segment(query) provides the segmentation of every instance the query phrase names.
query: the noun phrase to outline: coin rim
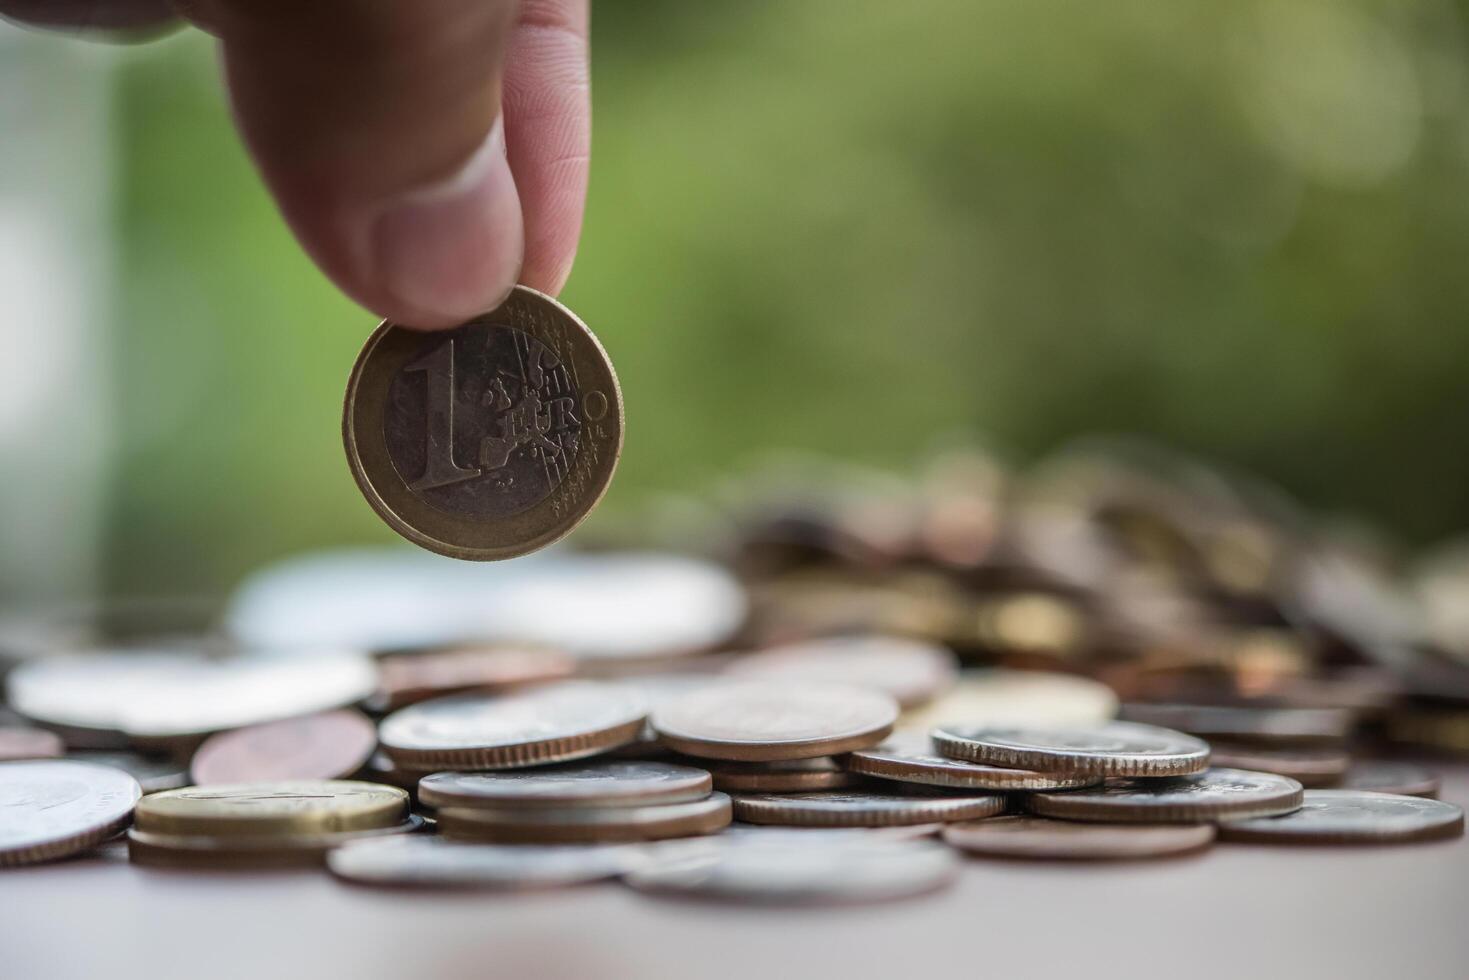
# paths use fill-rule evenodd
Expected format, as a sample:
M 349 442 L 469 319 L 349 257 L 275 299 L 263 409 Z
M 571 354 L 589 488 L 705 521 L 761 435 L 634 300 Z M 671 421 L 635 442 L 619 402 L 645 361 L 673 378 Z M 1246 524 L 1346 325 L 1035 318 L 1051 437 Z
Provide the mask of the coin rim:
M 920 761 L 913 757 L 895 758 L 900 752 L 883 752 L 882 745 L 852 752 L 845 757 L 844 763 L 850 772 L 901 783 L 937 786 L 951 788 L 999 791 L 1032 791 L 1082 789 L 1098 785 L 1103 777 L 1097 774 L 1066 772 L 1046 772 L 1024 769 L 1007 769 L 995 765 L 977 770 L 965 770 L 963 766 L 980 766 L 985 764 L 959 759 L 949 759 L 942 761 Z
M 423 548 L 448 557 L 477 561 L 492 561 L 515 557 L 543 548 L 567 536 L 581 524 L 607 493 L 618 465 L 624 444 L 625 410 L 620 383 L 611 360 L 600 341 L 581 319 L 551 296 L 518 284 L 496 308 L 465 321 L 464 325 L 496 313 L 519 294 L 548 304 L 554 313 L 562 315 L 592 346 L 608 376 L 609 410 L 606 417 L 615 417 L 616 428 L 604 474 L 594 492 L 578 499 L 570 517 L 529 538 L 494 544 L 468 545 L 439 539 L 398 514 L 374 485 L 368 471 L 370 462 L 376 464 L 376 469 L 402 482 L 383 445 L 357 443 L 359 402 L 359 386 L 377 347 L 392 330 L 412 330 L 387 319 L 381 321 L 360 350 L 349 376 L 343 403 L 342 435 L 350 470 L 362 495 L 381 520 L 401 536 Z M 435 515 L 443 518 L 446 527 L 463 532 L 465 540 L 481 539 L 503 522 L 470 519 L 434 509 Z M 520 519 L 544 507 L 550 500 L 550 495 L 513 517 Z M 370 418 L 360 420 L 368 432 L 376 433 Z M 597 470 L 589 470 L 595 480 Z
M 401 788 L 362 780 L 272 780 L 185 788 L 160 792 L 143 798 L 135 809 L 135 826 L 140 832 L 185 837 L 247 837 L 286 836 L 376 829 L 402 822 L 410 812 L 409 793 Z M 273 816 L 251 817 L 234 814 L 211 816 L 207 813 L 156 813 L 153 809 L 195 788 L 216 791 L 249 786 L 267 787 L 296 783 L 325 783 L 369 788 L 385 795 L 380 802 L 371 804 L 362 800 L 354 810 L 310 810 Z
M 837 806 L 823 806 L 820 801 L 769 794 L 743 794 L 733 796 L 734 818 L 747 823 L 786 826 L 841 827 L 878 827 L 980 820 L 1005 813 L 1007 798 L 999 793 L 976 796 L 914 796 L 912 808 L 898 803 L 880 808 L 845 808 Z
M 466 772 L 444 771 L 427 774 L 418 781 L 417 797 L 422 805 L 437 808 L 514 808 L 537 811 L 553 808 L 584 809 L 600 809 L 617 807 L 692 802 L 705 799 L 713 789 L 711 774 L 707 770 L 671 762 L 632 760 L 647 765 L 666 766 L 687 771 L 687 775 L 680 774 L 681 781 L 640 792 L 631 789 L 632 779 L 620 783 L 613 779 L 611 786 L 624 786 L 624 791 L 590 795 L 565 794 L 559 795 L 481 795 L 447 792 L 437 789 L 432 781 L 437 777 L 493 776 L 494 772 Z M 609 760 L 602 764 L 629 764 L 629 760 Z M 553 779 L 556 774 L 549 771 L 542 774 Z
M 726 827 L 733 819 L 732 797 L 716 790 L 702 799 L 685 803 L 552 811 L 508 808 L 447 808 L 437 811 L 438 832 L 448 840 L 505 843 L 616 843 L 704 835 Z
M 1070 772 L 1122 777 L 1190 775 L 1207 769 L 1210 755 L 1208 743 L 1196 737 L 1170 729 L 1159 729 L 1203 746 L 1202 753 L 1157 756 L 1133 753 L 1058 749 L 1038 746 L 1028 748 L 994 744 L 963 735 L 945 726 L 938 726 L 931 731 L 930 737 L 940 754 L 966 761 L 982 762 L 1004 768 L 1021 768 L 1044 772 Z M 1057 726 L 1058 731 L 1123 724 L 1154 728 L 1160 727 L 1131 722 L 1108 722 L 1098 726 Z M 1019 728 L 1025 726 L 979 726 L 981 730 Z
M 1079 822 L 1187 824 L 1230 819 L 1235 820 L 1284 815 L 1295 811 L 1302 805 L 1304 790 L 1299 781 L 1279 774 L 1220 768 L 1207 770 L 1202 775 L 1217 771 L 1269 777 L 1287 782 L 1280 793 L 1265 798 L 1253 797 L 1243 800 L 1232 797 L 1222 800 L 1205 799 L 1192 802 L 1154 803 L 1104 802 L 1116 798 L 1108 796 L 1111 787 L 1104 786 L 1094 790 L 1031 794 L 1022 799 L 1026 810 L 1035 815 Z

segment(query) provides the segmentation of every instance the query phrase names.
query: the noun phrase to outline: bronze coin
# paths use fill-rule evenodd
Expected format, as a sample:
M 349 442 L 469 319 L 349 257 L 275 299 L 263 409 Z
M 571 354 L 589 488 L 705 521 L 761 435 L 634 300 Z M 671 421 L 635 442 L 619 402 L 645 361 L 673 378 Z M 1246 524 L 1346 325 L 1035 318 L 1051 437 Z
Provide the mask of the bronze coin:
M 845 757 L 845 766 L 854 773 L 890 780 L 960 789 L 974 789 L 994 791 L 1032 791 L 1081 788 L 1095 785 L 1101 781 L 1101 776 L 1081 774 L 1045 773 L 1021 769 L 1010 769 L 953 759 L 937 754 L 926 736 L 911 731 L 893 732 L 883 744 L 873 748 L 858 750 Z
M 425 771 L 516 768 L 585 758 L 637 740 L 646 719 L 645 703 L 635 691 L 618 685 L 568 680 L 506 695 L 458 695 L 421 702 L 388 715 L 379 725 L 379 737 L 385 751 L 398 767 Z
M 358 710 L 343 709 L 241 728 L 209 737 L 194 754 L 190 767 L 194 785 L 314 779 L 340 779 L 354 775 L 363 768 L 377 747 L 376 726 Z
M 1170 728 L 1207 738 L 1235 739 L 1273 744 L 1332 743 L 1342 741 L 1350 735 L 1355 725 L 1356 712 L 1340 708 L 1274 708 L 1130 702 L 1122 705 L 1120 715 L 1123 720 Z
M 1211 766 L 1273 773 L 1293 778 L 1307 787 L 1336 785 L 1351 764 L 1351 757 L 1346 751 L 1332 748 L 1291 747 L 1269 747 L 1209 739 L 1211 754 L 1210 761 Z
M 727 792 L 781 793 L 843 788 L 852 785 L 854 778 L 830 756 L 803 759 L 777 760 L 766 762 L 709 762 L 707 767 L 713 777 L 714 787 Z
M 706 798 L 712 790 L 710 773 L 700 768 L 659 762 L 626 761 L 598 761 L 539 768 L 476 773 L 444 772 L 427 775 L 419 782 L 419 800 L 428 807 L 518 807 L 535 808 L 558 807 L 608 807 L 685 802 Z
M 1306 791 L 1303 804 L 1297 811 L 1281 816 L 1224 822 L 1220 824 L 1220 838 L 1224 840 L 1263 843 L 1380 844 L 1463 836 L 1465 815 L 1460 807 L 1436 800 L 1363 791 L 1326 789 Z
M 439 832 L 450 838 L 511 843 L 595 843 L 652 840 L 710 834 L 728 825 L 731 818 L 730 797 L 717 791 L 698 801 L 655 805 L 552 809 L 509 807 L 442 808 L 437 814 Z
M 859 688 L 842 686 L 726 682 L 695 690 L 656 707 L 650 720 L 662 744 L 690 756 L 747 761 L 763 761 L 825 756 L 877 744 L 890 731 L 899 709 L 891 696 Z
M 498 308 L 451 330 L 425 333 L 384 321 L 367 341 L 351 372 L 344 405 L 343 435 L 351 471 L 368 502 L 390 527 L 418 545 L 451 557 L 476 560 L 504 559 L 536 550 L 565 536 L 595 507 L 610 483 L 623 443 L 623 411 L 620 387 L 605 350 L 586 326 L 555 299 L 518 285 Z
M 1047 772 L 1083 773 L 1110 776 L 1160 776 L 1183 775 L 1203 770 L 1208 765 L 1209 747 L 1203 740 L 1174 731 L 1145 724 L 1113 722 L 1095 726 L 1068 728 L 941 726 L 931 733 L 936 748 L 946 756 L 1008 768 L 1023 768 Z
M 934 644 L 893 636 L 851 636 L 814 640 L 758 651 L 737 659 L 728 670 L 732 676 L 754 680 L 810 684 L 837 683 L 867 688 L 889 694 L 904 708 L 924 704 L 952 686 L 957 678 L 957 660 L 949 649 Z
M 1391 761 L 1363 760 L 1352 764 L 1345 774 L 1337 788 L 1430 798 L 1437 798 L 1440 790 L 1441 781 L 1438 775 L 1425 767 L 1408 763 Z
M 1029 816 L 1003 816 L 988 820 L 948 824 L 941 833 L 946 843 L 971 853 L 1009 858 L 1084 860 L 1116 860 L 1160 857 L 1198 851 L 1210 846 L 1217 832 L 1212 824 L 1139 824 L 1113 825 L 1055 820 Z
M 391 710 L 434 697 L 463 692 L 500 690 L 529 683 L 556 680 L 571 676 L 576 667 L 575 659 L 560 651 L 506 647 L 488 647 L 437 650 L 384 656 L 378 659 L 380 689 L 368 706 L 374 710 Z
M 1300 807 L 1303 790 L 1298 781 L 1275 774 L 1212 768 L 1201 773 L 1169 778 L 1119 779 L 1094 789 L 1057 793 L 1038 793 L 1024 798 L 1025 808 L 1036 814 L 1072 820 L 1107 822 L 1190 823 L 1284 814 Z
M 43 729 L 21 726 L 2 726 L 0 730 L 0 761 L 26 760 L 59 757 L 64 754 L 64 743 L 60 737 L 54 733 Z
M 734 812 L 737 819 L 750 823 L 821 827 L 875 827 L 982 819 L 1003 812 L 1006 806 L 1005 796 L 993 794 L 944 795 L 938 793 L 914 791 L 908 792 L 824 791 L 789 794 L 747 794 L 734 796 Z

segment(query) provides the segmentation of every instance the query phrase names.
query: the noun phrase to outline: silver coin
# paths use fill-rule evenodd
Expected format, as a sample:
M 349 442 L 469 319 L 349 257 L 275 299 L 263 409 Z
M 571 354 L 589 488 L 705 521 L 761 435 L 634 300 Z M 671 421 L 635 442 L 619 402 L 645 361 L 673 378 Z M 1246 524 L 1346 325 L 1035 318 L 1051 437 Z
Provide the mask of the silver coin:
M 848 827 L 874 827 L 983 819 L 1003 812 L 1006 807 L 1005 797 L 997 794 L 948 795 L 916 790 L 909 792 L 820 791 L 805 793 L 769 794 L 742 794 L 734 796 L 734 812 L 736 819 L 751 823 L 802 826 Z
M 1135 723 L 1113 722 L 1102 725 L 1076 728 L 1049 728 L 942 726 L 932 732 L 933 741 L 942 755 L 1004 767 L 1121 776 L 1148 776 L 1181 775 L 1205 769 L 1209 754 L 1208 744 L 1195 737 L 1167 729 Z
M 479 773 L 443 772 L 424 776 L 418 787 L 420 802 L 433 807 L 513 806 L 518 807 L 600 807 L 643 804 L 687 802 L 707 797 L 713 788 L 709 772 L 685 765 L 638 761 L 607 761 L 540 768 Z
M 1356 712 L 1341 708 L 1262 708 L 1233 706 L 1130 702 L 1122 705 L 1120 715 L 1123 720 L 1166 727 L 1208 738 L 1241 738 L 1275 744 L 1291 744 L 1341 741 L 1350 735 L 1355 725 Z
M 897 731 L 882 744 L 874 748 L 854 751 L 846 757 L 846 766 L 854 773 L 900 782 L 931 785 L 951 788 L 999 791 L 1031 791 L 1081 788 L 1095 785 L 1102 780 L 1100 776 L 1062 773 L 1045 773 L 1022 769 L 1010 769 L 953 759 L 936 754 L 926 736 L 918 732 Z
M 295 558 L 261 571 L 247 580 L 232 600 L 226 619 L 230 631 L 246 644 L 273 647 L 338 644 L 355 649 L 379 650 L 489 641 L 532 644 L 562 650 L 579 658 L 655 658 L 698 651 L 725 642 L 744 621 L 748 607 L 743 589 L 728 571 L 710 562 L 650 551 L 577 555 L 563 552 L 526 556 L 513 562 L 469 567 L 462 562 L 404 549 L 330 551 Z
M 942 831 L 945 842 L 966 851 L 991 856 L 1014 858 L 1083 860 L 1111 860 L 1149 858 L 1197 851 L 1209 845 L 1215 839 L 1216 829 L 1212 824 L 1181 824 L 1177 825 L 1081 823 L 1024 816 L 1005 816 L 988 820 L 950 824 Z
M 212 659 L 181 653 L 130 653 L 96 652 L 35 659 L 18 667 L 6 678 L 9 703 L 25 716 L 45 723 L 84 729 L 121 732 L 132 738 L 164 738 L 197 735 L 349 705 L 369 695 L 376 689 L 377 675 L 369 659 L 355 654 L 325 654 L 302 658 L 244 657 Z
M 715 791 L 703 799 L 690 802 L 652 805 L 562 809 L 510 807 L 443 808 L 437 814 L 438 829 L 445 835 L 461 839 L 491 840 L 506 843 L 596 843 L 652 840 L 710 834 L 727 826 L 731 818 L 730 797 Z
M 729 668 L 730 675 L 744 678 L 814 684 L 839 683 L 872 689 L 892 696 L 903 708 L 923 704 L 953 686 L 957 677 L 957 659 L 949 649 L 917 640 L 888 636 L 854 636 L 819 639 L 767 649 L 740 657 Z
M 125 828 L 142 793 L 137 781 L 124 771 L 65 759 L 0 763 L 0 866 L 24 864 L 70 856 L 95 846 Z
M 739 901 L 798 904 L 852 903 L 895 899 L 931 892 L 951 884 L 958 872 L 958 859 L 950 849 L 929 840 L 876 839 L 867 837 L 785 840 L 757 837 L 712 838 L 708 847 L 690 849 L 625 875 L 624 882 L 638 890 Z
M 1026 808 L 1036 814 L 1080 821 L 1163 823 L 1195 823 L 1290 813 L 1301 805 L 1303 790 L 1299 781 L 1274 774 L 1231 769 L 1210 768 L 1206 772 L 1170 778 L 1139 778 L 1114 780 L 1103 787 L 1069 792 L 1037 793 L 1024 798 Z
M 370 840 L 339 847 L 328 854 L 327 867 L 340 878 L 366 884 L 448 887 L 529 888 L 568 885 L 615 877 L 633 870 L 646 861 L 645 851 L 637 844 L 502 845 L 456 842 L 437 837 L 411 836 Z
M 1297 811 L 1283 816 L 1224 822 L 1220 824 L 1220 838 L 1226 840 L 1271 843 L 1389 843 L 1462 836 L 1464 827 L 1464 811 L 1458 806 L 1436 800 L 1354 790 L 1327 790 L 1306 790 L 1303 804 Z
M 1435 798 L 1439 795 L 1441 780 L 1436 773 L 1425 767 L 1408 763 L 1391 761 L 1363 760 L 1352 763 L 1336 788 Z
M 616 685 L 581 681 L 560 682 L 505 695 L 458 695 L 421 702 L 388 715 L 379 725 L 379 739 L 386 753 L 401 767 L 425 769 L 468 768 L 474 769 L 513 768 L 583 758 L 635 740 L 647 716 L 646 706 L 634 691 Z
M 897 704 L 890 696 L 865 689 L 840 685 L 809 685 L 744 682 L 727 682 L 696 690 L 658 706 L 649 719 L 663 743 L 681 752 L 697 756 L 745 761 L 761 761 L 822 756 L 874 744 L 888 732 L 898 713 Z
M 69 753 L 67 758 L 77 761 L 106 766 L 124 771 L 138 781 L 144 795 L 189 785 L 189 774 L 183 767 L 167 757 L 159 757 L 124 751 L 86 751 Z

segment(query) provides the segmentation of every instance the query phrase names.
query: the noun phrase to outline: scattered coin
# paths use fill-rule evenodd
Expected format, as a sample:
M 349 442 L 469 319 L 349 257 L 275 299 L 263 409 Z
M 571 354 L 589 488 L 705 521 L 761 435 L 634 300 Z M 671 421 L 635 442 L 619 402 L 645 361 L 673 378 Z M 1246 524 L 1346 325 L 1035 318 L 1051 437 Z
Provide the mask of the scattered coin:
M 1113 722 L 1092 727 L 1054 728 L 944 726 L 933 730 L 932 737 L 939 752 L 950 757 L 1004 767 L 1117 776 L 1155 776 L 1184 775 L 1205 769 L 1209 755 L 1209 745 L 1197 738 L 1155 726 L 1123 722 Z
M 429 836 L 398 836 L 363 841 L 334 849 L 327 857 L 327 866 L 336 876 L 353 882 L 380 885 L 470 888 L 534 888 L 569 885 L 620 876 L 646 863 L 645 850 L 633 844 L 504 845 L 460 842 Z
M 638 806 L 550 809 L 515 807 L 442 808 L 437 814 L 440 833 L 452 838 L 509 842 L 542 843 L 592 843 L 637 841 L 710 834 L 729 824 L 731 817 L 730 797 L 716 791 L 704 799 L 691 802 Z
M 338 779 L 352 776 L 362 769 L 377 747 L 376 726 L 360 711 L 344 709 L 240 728 L 209 737 L 194 754 L 190 768 L 195 785 L 313 779 Z
M 1283 816 L 1224 822 L 1220 824 L 1220 837 L 1225 840 L 1265 843 L 1373 844 L 1424 840 L 1462 836 L 1464 827 L 1464 813 L 1460 807 L 1436 800 L 1363 791 L 1362 790 L 1306 790 L 1303 804 L 1298 810 Z
M 962 672 L 956 685 L 929 705 L 904 715 L 904 727 L 924 729 L 948 725 L 1003 727 L 1038 725 L 1069 727 L 1101 724 L 1114 718 L 1118 709 L 1118 698 L 1111 688 L 1097 681 L 1076 675 L 1056 672 L 988 669 Z
M 1339 708 L 1271 708 L 1130 702 L 1121 707 L 1121 716 L 1124 720 L 1175 729 L 1208 738 L 1225 738 L 1284 744 L 1343 741 L 1352 731 L 1356 720 L 1356 712 Z
M 443 772 L 425 776 L 419 783 L 419 800 L 426 805 L 437 807 L 608 807 L 687 802 L 706 798 L 712 789 L 710 773 L 700 768 L 659 762 L 625 761 L 602 761 L 541 768 L 479 773 Z
M 64 744 L 61 738 L 54 733 L 43 729 L 21 726 L 2 726 L 0 730 L 0 761 L 29 760 L 60 757 L 64 752 Z
M 352 704 L 370 695 L 377 685 L 373 665 L 361 655 L 329 654 L 298 657 L 236 657 L 212 659 L 185 653 L 128 653 L 96 652 L 39 658 L 18 666 L 6 679 L 10 703 L 25 716 L 44 723 L 84 729 L 122 732 L 130 738 L 158 739 L 200 735 Z
M 425 334 L 385 321 L 368 340 L 350 374 L 344 408 L 343 434 L 351 470 L 369 504 L 390 527 L 418 545 L 450 557 L 478 560 L 506 559 L 541 548 L 570 533 L 595 506 L 609 485 L 621 451 L 623 416 L 620 388 L 607 353 L 585 325 L 555 299 L 518 285 L 500 307 L 451 330 Z
M 563 679 L 575 672 L 576 659 L 558 651 L 508 647 L 491 647 L 437 650 L 384 656 L 377 660 L 381 686 L 368 705 L 373 710 L 391 710 L 434 697 L 469 691 L 501 690 L 530 683 Z
M 927 736 L 911 731 L 896 732 L 883 744 L 873 748 L 858 750 L 845 757 L 845 766 L 854 773 L 907 783 L 924 784 L 951 788 L 999 791 L 1026 791 L 1072 789 L 1096 785 L 1102 778 L 1095 775 L 1039 772 L 1022 769 L 1010 769 L 953 759 L 936 754 Z
M 891 696 L 847 686 L 727 682 L 696 690 L 657 707 L 650 720 L 662 743 L 686 755 L 742 761 L 761 761 L 824 756 L 876 744 L 889 732 L 899 710 Z
M 948 825 L 941 823 L 914 824 L 873 827 L 823 827 L 742 823 L 733 823 L 721 832 L 720 839 L 736 836 L 768 837 L 796 842 L 819 842 L 827 838 L 843 839 L 856 837 L 873 839 L 884 838 L 907 840 L 936 836 Z
M 734 799 L 735 818 L 749 823 L 833 827 L 873 827 L 983 819 L 1003 812 L 1007 805 L 1002 795 L 944 795 L 914 791 L 908 793 L 849 791 L 824 791 L 788 794 L 757 794 L 737 795 Z
M 722 837 L 710 841 L 708 847 L 690 849 L 665 860 L 656 861 L 625 876 L 625 882 L 638 890 L 727 900 L 809 904 L 853 903 L 897 899 L 931 892 L 951 884 L 957 875 L 958 861 L 952 851 L 935 842 L 923 840 L 874 839 L 859 835 L 848 839 L 815 841 L 806 839 L 788 841 L 757 837 Z
M 1303 790 L 1299 782 L 1284 776 L 1240 770 L 1212 768 L 1200 773 L 1170 778 L 1120 779 L 1100 788 L 1060 793 L 1037 793 L 1025 798 L 1025 805 L 1032 813 L 1071 820 L 1111 822 L 1188 823 L 1277 815 L 1293 811 L 1301 806 Z
M 1336 785 L 1351 764 L 1351 757 L 1346 751 L 1332 748 L 1290 747 L 1267 747 L 1209 739 L 1212 766 L 1272 773 L 1293 778 L 1307 787 Z
M 310 835 L 386 828 L 401 824 L 408 816 L 408 794 L 399 788 L 358 781 L 334 780 L 302 780 L 185 788 L 151 795 L 141 801 L 135 813 L 135 828 L 142 833 L 202 837 L 256 837 Z
M 1158 857 L 1198 851 L 1213 843 L 1217 831 L 1213 824 L 1137 824 L 1113 825 L 1074 822 L 1026 816 L 1003 816 L 988 820 L 947 824 L 942 833 L 944 840 L 952 846 L 974 853 L 1011 858 L 1082 860 L 1114 860 Z
M 1338 788 L 1429 798 L 1438 798 L 1441 781 L 1438 775 L 1425 767 L 1403 762 L 1368 760 L 1353 763 L 1342 779 Z
M 60 858 L 83 852 L 113 836 L 125 828 L 142 793 L 135 779 L 116 769 L 68 760 L 0 762 L 0 866 L 27 864 Z
M 137 779 L 144 795 L 189 786 L 189 774 L 183 766 L 166 756 L 154 756 L 125 751 L 88 751 L 68 753 L 68 759 L 119 769 Z
M 224 836 L 186 835 L 147 832 L 134 827 L 127 835 L 129 861 L 155 867 L 257 870 L 317 866 L 323 865 L 327 854 L 335 848 L 365 840 L 413 833 L 424 825 L 421 817 L 411 816 L 398 823 L 383 827 L 355 830 L 301 834 L 257 836 L 228 835 Z
M 833 637 L 772 648 L 743 656 L 730 665 L 730 675 L 755 680 L 809 684 L 840 683 L 875 690 L 890 695 L 904 708 L 926 703 L 956 683 L 958 661 L 949 649 L 934 644 L 892 636 Z
M 636 692 L 618 685 L 569 680 L 503 696 L 459 695 L 422 702 L 392 713 L 380 724 L 379 735 L 383 748 L 398 767 L 424 770 L 513 768 L 579 759 L 634 741 L 642 730 L 648 711 Z
M 713 777 L 715 788 L 728 792 L 780 793 L 842 788 L 852 784 L 855 780 L 834 758 L 826 756 L 812 758 L 780 760 L 765 762 L 709 762 L 707 767 Z

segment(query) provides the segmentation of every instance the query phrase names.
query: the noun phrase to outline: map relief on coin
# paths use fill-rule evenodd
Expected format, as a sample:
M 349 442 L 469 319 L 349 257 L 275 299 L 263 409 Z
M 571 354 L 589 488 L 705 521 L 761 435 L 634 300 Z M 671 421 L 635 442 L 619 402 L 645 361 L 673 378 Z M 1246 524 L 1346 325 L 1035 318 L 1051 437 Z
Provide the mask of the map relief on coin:
M 543 500 L 560 485 L 575 463 L 584 423 L 606 414 L 606 396 L 594 392 L 585 404 L 565 363 L 541 341 L 514 327 L 476 321 L 445 335 L 426 337 L 422 355 L 402 366 L 392 382 L 384 425 L 387 445 L 395 470 L 418 496 L 437 509 L 486 519 L 513 515 Z

